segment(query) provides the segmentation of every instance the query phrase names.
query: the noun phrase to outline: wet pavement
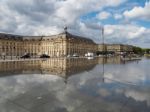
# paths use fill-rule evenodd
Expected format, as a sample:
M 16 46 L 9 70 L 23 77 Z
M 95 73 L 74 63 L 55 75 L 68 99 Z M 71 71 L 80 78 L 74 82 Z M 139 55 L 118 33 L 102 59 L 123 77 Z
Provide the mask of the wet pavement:
M 143 58 L 142 60 L 130 61 L 123 61 L 118 56 L 113 58 L 97 58 L 88 60 L 83 58 L 77 59 L 79 58 L 69 59 L 64 58 L 58 59 L 40 60 L 9 62 L 0 62 L 0 112 L 150 112 L 150 59 Z

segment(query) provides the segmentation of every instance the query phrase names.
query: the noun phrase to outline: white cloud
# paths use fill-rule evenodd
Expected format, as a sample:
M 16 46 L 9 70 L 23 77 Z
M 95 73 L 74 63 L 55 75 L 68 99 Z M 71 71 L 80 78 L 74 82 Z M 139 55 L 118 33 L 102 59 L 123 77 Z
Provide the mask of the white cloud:
M 122 15 L 120 14 L 114 14 L 114 18 L 117 19 L 115 20 L 122 19 Z
M 99 17 L 103 19 L 111 16 L 112 15 L 108 12 L 103 12 L 103 8 L 108 7 L 115 7 L 123 3 L 125 3 L 126 0 L 92 0 L 79 0 L 77 3 L 77 0 L 43 0 L 41 3 L 40 0 L 25 0 L 27 1 L 13 0 L 12 2 L 9 0 L 1 0 L 0 9 L 0 20 L 1 18 L 0 25 L 0 32 L 10 33 L 24 35 L 47 35 L 56 34 L 62 32 L 64 25 L 70 26 L 68 30 L 72 33 L 88 37 L 94 40 L 95 41 L 100 43 L 101 39 L 100 38 L 100 25 L 101 23 L 91 19 L 87 21 L 88 20 L 81 21 L 82 16 L 92 12 L 98 12 L 102 11 L 100 14 L 103 16 Z M 138 26 L 134 25 L 105 25 L 105 31 L 106 41 L 111 42 L 125 42 L 129 41 L 133 39 L 138 39 L 135 41 L 139 41 L 142 37 L 144 43 L 145 42 L 150 42 L 150 39 L 148 38 L 150 34 L 150 30 L 143 27 Z M 114 14 L 116 15 L 113 15 L 115 19 L 121 19 L 121 15 L 118 14 Z M 148 2 L 145 7 L 143 9 L 148 6 L 150 6 Z
M 97 15 L 97 18 L 101 20 L 108 19 L 111 15 L 111 13 L 104 11 L 100 13 Z
M 146 2 L 144 7 L 139 6 L 135 6 L 132 10 L 128 11 L 126 11 L 122 14 L 128 19 L 140 19 L 149 21 L 150 19 L 150 2 Z
M 150 102 L 149 91 L 144 90 L 138 91 L 140 90 L 127 90 L 125 93 L 126 96 L 129 97 L 130 97 L 136 100 L 137 101 L 141 101 L 142 102 L 146 101 L 147 105 L 150 106 Z
M 106 25 L 105 28 L 105 33 L 107 37 L 115 37 L 119 39 L 119 38 L 130 39 L 143 38 L 143 35 L 148 33 L 150 30 L 145 28 L 146 27 L 142 27 L 134 25 Z M 147 36 L 144 38 L 148 38 L 148 34 Z
M 104 0 L 78 0 L 80 1 L 74 0 L 43 0 L 42 2 L 39 0 L 24 0 L 26 1 L 15 0 L 11 1 L 7 0 L 1 0 L 0 9 L 0 20 L 1 18 L 0 25 L 0 31 L 3 32 L 13 33 L 29 35 L 40 34 L 41 30 L 42 27 L 42 32 L 46 32 L 50 34 L 55 32 L 50 30 L 47 32 L 47 29 L 51 29 L 55 27 L 56 29 L 55 33 L 56 31 L 58 34 L 58 29 L 63 29 L 64 25 L 72 26 L 74 27 L 79 26 L 75 23 L 79 23 L 80 17 L 90 12 L 97 11 L 101 10 L 102 8 L 110 6 L 114 7 L 120 5 L 120 4 L 125 2 L 125 0 L 112 0 L 111 2 L 108 0 L 102 1 Z
M 145 74 L 145 72 L 142 68 L 141 70 L 140 67 L 132 67 L 128 66 L 128 67 L 119 66 L 118 70 L 111 72 L 112 70 L 110 69 L 106 72 L 105 73 L 104 77 L 107 79 L 109 79 L 113 81 L 113 80 L 119 82 L 127 84 L 135 85 L 139 85 L 145 81 L 147 77 Z M 120 70 L 122 70 L 122 74 L 120 74 Z M 117 65 L 116 67 L 118 67 Z

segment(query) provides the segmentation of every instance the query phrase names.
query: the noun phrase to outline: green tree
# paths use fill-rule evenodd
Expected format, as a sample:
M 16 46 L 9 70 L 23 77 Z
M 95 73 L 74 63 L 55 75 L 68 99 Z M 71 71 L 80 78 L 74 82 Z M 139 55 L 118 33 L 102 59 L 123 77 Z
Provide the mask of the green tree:
M 148 54 L 150 54 L 150 49 L 145 49 L 145 52 Z
M 144 52 L 144 50 L 142 48 L 134 46 L 133 48 L 133 52 L 136 54 L 143 54 Z

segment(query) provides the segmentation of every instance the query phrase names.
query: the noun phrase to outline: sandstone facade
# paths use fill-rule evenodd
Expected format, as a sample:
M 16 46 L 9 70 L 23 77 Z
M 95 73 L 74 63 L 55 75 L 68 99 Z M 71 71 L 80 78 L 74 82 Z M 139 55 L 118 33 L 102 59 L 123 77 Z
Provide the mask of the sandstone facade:
M 50 56 L 51 57 L 65 57 L 69 55 L 73 55 L 76 54 L 80 56 L 84 56 L 86 53 L 90 52 L 95 54 L 98 51 L 114 51 L 115 53 L 125 51 L 125 52 L 129 52 L 132 51 L 132 46 L 119 44 L 106 44 L 102 45 L 102 44 L 99 45 L 94 42 L 90 39 L 84 37 L 73 35 L 67 32 L 65 32 L 57 35 L 47 36 L 22 36 L 6 34 L 0 34 L 0 56 L 21 56 L 28 53 L 33 56 L 39 56 L 43 54 L 46 54 Z

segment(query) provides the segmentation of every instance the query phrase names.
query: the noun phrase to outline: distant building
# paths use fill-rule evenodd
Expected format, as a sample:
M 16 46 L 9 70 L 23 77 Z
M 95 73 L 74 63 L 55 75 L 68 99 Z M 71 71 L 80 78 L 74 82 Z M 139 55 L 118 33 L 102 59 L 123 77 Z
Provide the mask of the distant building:
M 117 54 L 118 53 L 125 52 L 129 53 L 127 52 L 132 52 L 133 50 L 133 46 L 131 45 L 117 44 L 106 44 L 102 45 L 104 44 L 99 44 L 98 47 L 98 51 L 104 51 L 113 52 Z

